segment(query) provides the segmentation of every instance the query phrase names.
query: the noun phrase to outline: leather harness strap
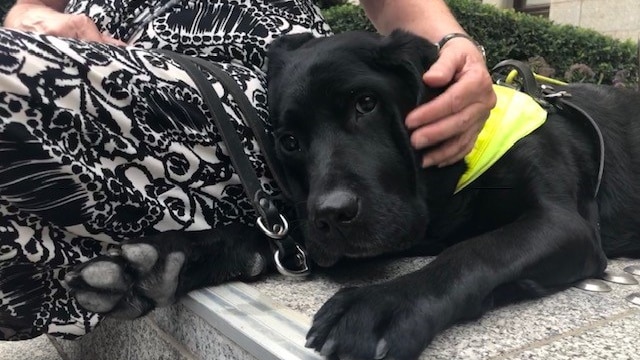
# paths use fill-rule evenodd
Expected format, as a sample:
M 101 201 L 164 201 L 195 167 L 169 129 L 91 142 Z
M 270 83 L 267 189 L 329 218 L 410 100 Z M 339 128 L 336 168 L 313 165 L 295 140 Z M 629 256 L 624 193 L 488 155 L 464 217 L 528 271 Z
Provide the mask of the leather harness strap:
M 535 75 L 527 64 L 516 60 L 506 60 L 499 63 L 490 70 L 494 76 L 504 70 L 515 69 L 522 80 L 519 89 L 535 99 L 544 107 L 550 108 L 552 107 L 557 111 L 562 112 L 570 109 L 576 112 L 582 117 L 588 121 L 598 144 L 599 156 L 595 190 L 593 195 L 594 199 L 598 196 L 604 172 L 605 158 L 605 151 L 604 138 L 601 130 L 597 123 L 590 114 L 568 99 L 571 98 L 571 94 L 566 91 L 555 91 L 551 86 L 538 84 L 535 78 Z
M 297 277 L 309 275 L 310 270 L 306 253 L 293 239 L 290 234 L 287 220 L 278 210 L 272 198 L 264 191 L 234 127 L 217 94 L 203 70 L 209 72 L 232 96 L 242 111 L 244 119 L 251 128 L 269 168 L 279 186 L 286 197 L 290 197 L 281 175 L 280 168 L 275 161 L 273 144 L 255 110 L 235 80 L 221 68 L 212 62 L 189 56 L 165 50 L 157 50 L 162 54 L 170 58 L 181 66 L 194 82 L 211 113 L 215 123 L 229 154 L 233 166 L 257 214 L 257 225 L 270 240 L 274 254 L 274 259 L 278 271 L 284 275 Z

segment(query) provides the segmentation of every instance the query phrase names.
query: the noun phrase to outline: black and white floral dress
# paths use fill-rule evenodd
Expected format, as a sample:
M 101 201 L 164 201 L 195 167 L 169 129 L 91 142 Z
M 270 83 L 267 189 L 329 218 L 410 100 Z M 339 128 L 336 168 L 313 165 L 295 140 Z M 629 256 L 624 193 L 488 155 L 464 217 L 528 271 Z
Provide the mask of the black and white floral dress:
M 95 21 L 99 29 L 131 45 L 119 47 L 0 29 L 0 340 L 19 340 L 45 333 L 66 338 L 80 337 L 98 324 L 101 316 L 81 310 L 62 283 L 65 273 L 75 265 L 92 258 L 127 239 L 170 230 L 195 231 L 233 222 L 253 222 L 252 210 L 209 115 L 191 79 L 175 64 L 151 50 L 163 48 L 208 59 L 222 65 L 238 82 L 267 124 L 265 81 L 265 47 L 280 34 L 309 31 L 320 37 L 330 31 L 309 0 L 70 0 L 66 11 L 87 14 Z M 250 130 L 245 127 L 237 105 L 221 86 L 214 86 L 227 110 L 236 121 L 245 149 L 267 188 L 275 190 Z

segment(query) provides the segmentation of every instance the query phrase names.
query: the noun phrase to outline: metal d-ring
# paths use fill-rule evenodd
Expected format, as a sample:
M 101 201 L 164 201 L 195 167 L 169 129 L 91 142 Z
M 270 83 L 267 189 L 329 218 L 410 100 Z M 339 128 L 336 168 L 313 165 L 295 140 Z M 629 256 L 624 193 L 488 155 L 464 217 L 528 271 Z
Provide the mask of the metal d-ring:
M 289 269 L 282 265 L 280 258 L 280 249 L 276 250 L 274 254 L 274 259 L 277 269 L 282 275 L 294 277 L 303 277 L 307 276 L 310 272 L 310 270 L 307 259 L 306 254 L 300 246 L 296 244 L 296 253 L 295 255 L 300 265 L 300 269 L 295 270 Z
M 284 238 L 287 234 L 289 229 L 289 225 L 285 217 L 281 214 L 279 214 L 282 224 L 275 224 L 273 230 L 267 228 L 264 222 L 263 217 L 257 217 L 257 224 L 258 226 L 264 234 L 273 239 L 280 239 Z

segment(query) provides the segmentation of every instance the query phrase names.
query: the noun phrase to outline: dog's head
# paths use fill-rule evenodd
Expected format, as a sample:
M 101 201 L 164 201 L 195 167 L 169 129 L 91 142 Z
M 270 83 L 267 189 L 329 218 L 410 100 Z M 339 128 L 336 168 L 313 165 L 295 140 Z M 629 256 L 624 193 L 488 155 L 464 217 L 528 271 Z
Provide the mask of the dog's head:
M 424 235 L 429 216 L 426 204 L 426 186 L 417 156 L 412 150 L 404 123 L 405 116 L 420 103 L 435 95 L 438 91 L 426 89 L 421 79 L 422 74 L 437 58 L 437 47 L 423 39 L 405 32 L 397 31 L 387 37 L 362 32 L 346 33 L 327 38 L 314 38 L 309 34 L 285 36 L 276 41 L 269 50 L 268 90 L 270 113 L 274 128 L 276 150 L 290 192 L 296 205 L 309 254 L 319 265 L 330 266 L 343 256 L 354 257 L 370 256 L 409 248 Z

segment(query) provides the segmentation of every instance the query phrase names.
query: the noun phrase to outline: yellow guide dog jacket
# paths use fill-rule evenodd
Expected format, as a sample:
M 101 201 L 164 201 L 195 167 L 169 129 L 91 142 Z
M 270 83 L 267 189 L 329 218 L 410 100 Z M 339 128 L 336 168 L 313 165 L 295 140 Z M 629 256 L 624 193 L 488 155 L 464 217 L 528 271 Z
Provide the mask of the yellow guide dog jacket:
M 497 102 L 478 137 L 473 149 L 465 158 L 468 168 L 458 182 L 456 193 L 461 190 L 475 180 L 494 164 L 518 141 L 538 128 L 546 121 L 547 113 L 532 97 L 522 92 L 504 86 L 494 85 L 494 90 L 497 97 Z

